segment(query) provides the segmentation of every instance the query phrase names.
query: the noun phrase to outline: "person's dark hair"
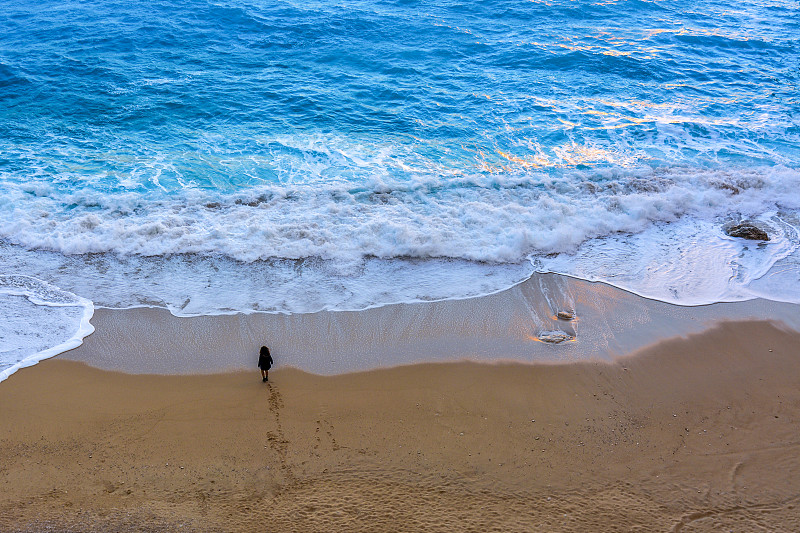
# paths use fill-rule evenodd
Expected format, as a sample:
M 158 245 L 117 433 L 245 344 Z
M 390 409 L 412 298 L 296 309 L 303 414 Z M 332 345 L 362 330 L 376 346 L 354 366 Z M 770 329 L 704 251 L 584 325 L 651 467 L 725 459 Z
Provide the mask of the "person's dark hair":
M 260 350 L 260 355 L 270 355 L 270 353 L 268 347 L 264 346 L 262 346 Z

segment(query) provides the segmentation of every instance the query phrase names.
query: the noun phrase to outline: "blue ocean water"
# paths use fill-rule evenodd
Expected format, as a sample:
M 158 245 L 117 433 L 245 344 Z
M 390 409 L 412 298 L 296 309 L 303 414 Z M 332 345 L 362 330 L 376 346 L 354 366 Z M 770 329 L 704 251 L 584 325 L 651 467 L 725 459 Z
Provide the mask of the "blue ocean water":
M 394 302 L 468 297 L 502 290 L 541 270 L 608 282 L 649 297 L 689 305 L 762 297 L 800 303 L 800 2 L 769 0 L 736 4 L 712 0 L 666 1 L 244 1 L 5 1 L 0 12 L 0 275 L 0 292 L 10 298 L 0 312 L 19 317 L 57 303 L 36 295 L 35 283 L 75 295 L 76 308 L 154 305 L 185 315 L 259 311 L 288 312 L 366 308 Z M 69 337 L 69 326 L 51 339 L 29 341 L 17 325 L 0 350 L 0 371 Z M 769 243 L 756 244 L 726 237 L 723 227 L 751 219 L 771 234 Z M 81 311 L 70 319 L 74 338 L 86 333 Z M 33 278 L 20 293 L 20 274 Z

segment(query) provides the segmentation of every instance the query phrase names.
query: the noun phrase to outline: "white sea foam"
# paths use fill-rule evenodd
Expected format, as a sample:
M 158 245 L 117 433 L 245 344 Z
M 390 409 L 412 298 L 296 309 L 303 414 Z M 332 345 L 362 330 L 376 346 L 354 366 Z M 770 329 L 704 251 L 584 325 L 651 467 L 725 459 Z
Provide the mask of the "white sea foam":
M 467 298 L 496 292 L 527 279 L 534 270 L 528 261 L 517 264 L 487 264 L 459 260 L 437 259 L 422 260 L 408 259 L 383 260 L 372 258 L 346 264 L 314 258 L 299 260 L 275 260 L 244 263 L 218 256 L 176 255 L 165 257 L 116 256 L 109 254 L 95 254 L 88 256 L 66 256 L 56 253 L 30 251 L 0 241 L 0 262 L 5 268 L 48 276 L 60 285 L 82 294 L 90 294 L 96 306 L 115 308 L 146 306 L 165 307 L 178 316 L 189 316 L 254 312 L 291 313 L 309 313 L 324 310 L 359 310 L 393 303 Z
M 242 262 L 279 258 L 299 259 L 313 257 L 347 262 L 370 256 L 381 258 L 444 258 L 494 262 L 520 262 L 530 254 L 573 252 L 585 241 L 622 232 L 640 233 L 655 222 L 674 222 L 684 217 L 713 222 L 732 213 L 749 218 L 773 211 L 800 210 L 800 171 L 781 167 L 719 171 L 688 169 L 623 171 L 610 169 L 554 175 L 542 173 L 490 174 L 440 179 L 422 176 L 413 181 L 379 179 L 359 185 L 335 182 L 297 185 L 267 185 L 225 195 L 192 188 L 170 195 L 127 193 L 108 194 L 92 189 L 58 192 L 27 184 L 11 186 L 0 219 L 0 237 L 24 246 L 73 254 L 108 252 L 149 256 L 173 254 L 220 254 Z
M 800 171 L 780 166 L 715 170 L 693 168 L 572 170 L 556 174 L 530 171 L 448 176 L 413 175 L 415 179 L 382 177 L 356 184 L 334 180 L 284 185 L 264 185 L 225 195 L 191 187 L 171 194 L 120 192 L 105 194 L 94 189 L 59 191 L 52 187 L 22 184 L 8 190 L 6 209 L 0 211 L 0 236 L 8 241 L 0 250 L 0 265 L 8 272 L 32 272 L 109 308 L 156 304 L 185 315 L 237 312 L 311 312 L 323 309 L 362 309 L 396 302 L 471 297 L 507 288 L 537 269 L 608 282 L 649 297 L 689 305 L 763 297 L 796 301 L 780 283 L 791 280 L 792 262 L 797 254 Z M 754 219 L 768 228 L 773 239 L 763 246 L 724 236 L 724 222 Z
M 0 275 L 0 352 L 0 382 L 19 369 L 79 346 L 84 338 L 95 330 L 90 322 L 94 309 L 92 302 L 33 277 L 21 275 Z
M 755 221 L 769 230 L 772 239 L 768 242 L 750 241 L 728 237 L 719 223 L 689 219 L 657 224 L 641 233 L 614 235 L 588 242 L 575 253 L 534 259 L 538 271 L 563 273 L 583 279 L 605 282 L 649 298 L 681 305 L 695 305 L 746 300 L 761 297 L 778 301 L 800 303 L 800 293 L 797 289 L 800 272 L 796 265 L 800 259 L 797 222 L 790 223 L 776 213 L 765 213 Z M 765 276 L 772 278 L 769 283 L 764 280 Z

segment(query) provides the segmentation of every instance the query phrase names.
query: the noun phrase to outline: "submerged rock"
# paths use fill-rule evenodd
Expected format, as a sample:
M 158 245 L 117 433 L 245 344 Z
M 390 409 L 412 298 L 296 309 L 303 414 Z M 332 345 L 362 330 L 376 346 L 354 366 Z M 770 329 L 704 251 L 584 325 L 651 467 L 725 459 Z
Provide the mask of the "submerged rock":
M 537 337 L 540 341 L 548 343 L 557 344 L 566 341 L 574 340 L 574 336 L 562 331 L 546 331 L 548 332 L 543 332 Z
M 742 222 L 742 223 L 731 226 L 725 229 L 726 234 L 732 237 L 753 240 L 769 241 L 770 239 L 768 233 L 749 222 Z
M 575 318 L 575 314 L 573 312 L 569 311 L 558 311 L 556 314 L 557 318 L 561 320 L 570 321 L 574 319 Z

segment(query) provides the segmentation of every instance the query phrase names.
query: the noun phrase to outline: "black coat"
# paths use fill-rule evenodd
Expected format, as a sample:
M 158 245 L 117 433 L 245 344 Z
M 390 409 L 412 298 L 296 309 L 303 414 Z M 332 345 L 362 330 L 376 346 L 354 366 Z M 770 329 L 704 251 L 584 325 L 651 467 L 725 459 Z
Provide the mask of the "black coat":
M 265 354 L 262 352 L 259 356 L 258 367 L 263 370 L 269 370 L 273 364 L 273 360 L 268 349 Z

